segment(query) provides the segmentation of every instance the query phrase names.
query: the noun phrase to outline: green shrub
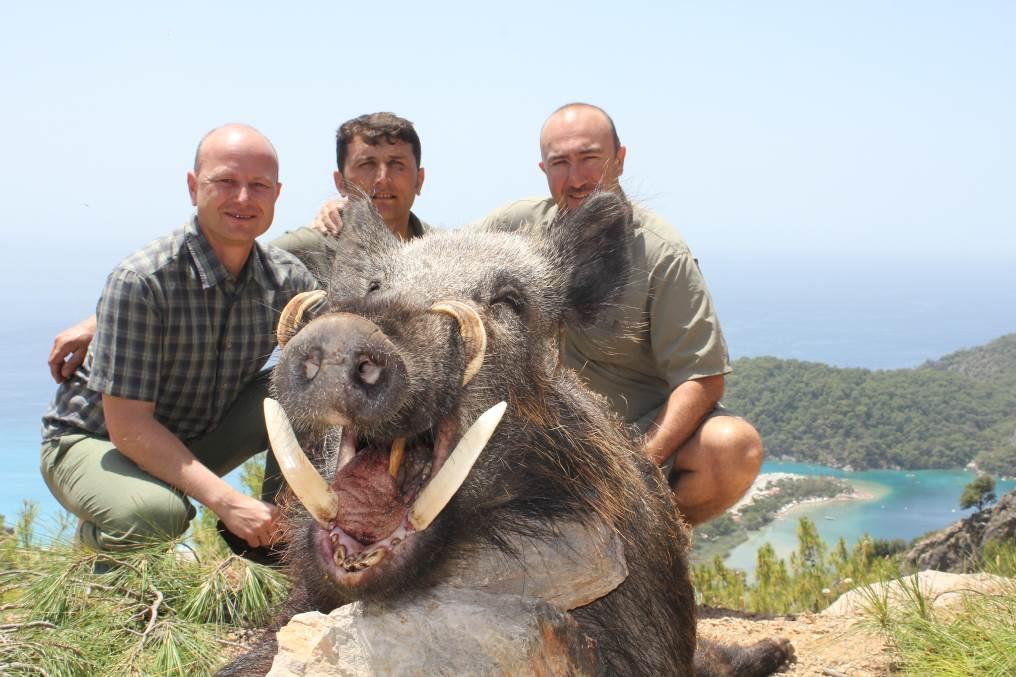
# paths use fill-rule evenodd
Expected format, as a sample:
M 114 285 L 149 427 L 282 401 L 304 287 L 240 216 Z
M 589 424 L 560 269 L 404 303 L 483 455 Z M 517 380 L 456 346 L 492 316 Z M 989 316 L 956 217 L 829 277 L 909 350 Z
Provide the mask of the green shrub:
M 743 572 L 727 568 L 718 555 L 710 564 L 692 566 L 692 574 L 696 589 L 705 604 L 740 610 L 776 614 L 822 610 L 844 592 L 856 586 L 899 576 L 899 567 L 892 557 L 878 555 L 873 539 L 865 537 L 850 550 L 841 538 L 831 550 L 821 539 L 813 522 L 806 517 L 800 519 L 797 533 L 799 545 L 787 561 L 777 557 L 774 549 L 768 543 L 758 550 L 754 582 L 748 583 Z

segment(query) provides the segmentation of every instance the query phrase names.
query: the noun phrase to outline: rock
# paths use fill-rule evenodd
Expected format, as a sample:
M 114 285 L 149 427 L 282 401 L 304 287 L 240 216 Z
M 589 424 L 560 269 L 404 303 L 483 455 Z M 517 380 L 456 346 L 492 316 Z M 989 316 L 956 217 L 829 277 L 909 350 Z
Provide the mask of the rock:
M 299 675 L 358 677 L 385 675 L 453 675 L 476 674 L 519 675 L 546 674 L 589 674 L 595 670 L 594 648 L 580 632 L 571 616 L 541 601 L 510 595 L 443 587 L 418 598 L 396 603 L 356 603 L 338 608 L 326 616 L 316 612 L 297 615 L 278 635 L 279 651 L 269 673 L 271 677 Z
M 982 547 L 986 542 L 996 541 L 1001 542 L 1006 540 L 1011 541 L 1016 539 L 1016 490 L 1002 496 L 991 512 L 982 536 Z
M 920 541 L 901 557 L 903 564 L 914 569 L 929 569 L 958 572 L 974 570 L 980 566 L 980 557 L 986 542 L 1016 539 L 1016 492 L 1010 492 L 1002 497 L 995 506 L 980 511 Z
M 902 579 L 855 588 L 843 594 L 829 607 L 821 612 L 822 616 L 843 617 L 864 614 L 875 600 L 884 601 L 894 608 L 904 608 L 911 603 L 914 583 L 933 608 L 939 609 L 948 607 L 959 602 L 964 594 L 997 594 L 1016 590 L 1016 580 L 984 573 L 972 574 L 959 574 L 928 570 Z
M 585 674 L 594 670 L 595 650 L 566 611 L 586 604 L 610 592 L 628 576 L 621 540 L 603 522 L 595 521 L 591 527 L 572 523 L 561 526 L 555 539 L 518 539 L 514 544 L 520 558 L 509 558 L 499 551 L 481 551 L 460 562 L 451 562 L 447 580 L 420 597 L 393 602 L 359 602 L 339 608 L 326 615 L 314 612 L 297 615 L 278 634 L 279 650 L 269 675 L 333 675 L 346 677 L 372 675 L 469 674 Z

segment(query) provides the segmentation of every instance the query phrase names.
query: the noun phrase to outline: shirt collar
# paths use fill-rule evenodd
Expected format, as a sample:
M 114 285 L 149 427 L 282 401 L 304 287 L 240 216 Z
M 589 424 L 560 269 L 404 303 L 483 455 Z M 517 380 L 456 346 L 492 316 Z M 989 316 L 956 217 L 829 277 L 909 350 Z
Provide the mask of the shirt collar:
M 194 261 L 203 289 L 211 288 L 230 280 L 230 275 L 216 255 L 209 242 L 198 225 L 196 214 L 185 227 L 186 244 Z M 265 265 L 264 253 L 256 241 L 247 261 L 238 278 L 235 282 L 240 289 L 251 279 L 265 289 L 278 287 L 278 281 L 270 267 Z
M 279 276 L 279 271 L 273 267 L 266 264 L 266 255 L 260 244 L 256 240 L 248 258 L 248 262 L 244 269 L 244 273 L 252 280 L 265 290 L 276 289 L 282 286 Z
M 216 256 L 210 244 L 198 225 L 196 214 L 185 227 L 185 242 L 194 262 L 203 288 L 207 289 L 216 286 L 229 279 L 228 272 Z

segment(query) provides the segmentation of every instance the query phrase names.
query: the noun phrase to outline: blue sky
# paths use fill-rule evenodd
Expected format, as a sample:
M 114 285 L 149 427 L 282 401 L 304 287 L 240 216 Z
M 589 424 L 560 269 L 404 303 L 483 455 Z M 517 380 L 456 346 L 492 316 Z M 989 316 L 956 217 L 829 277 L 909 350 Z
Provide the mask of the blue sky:
M 458 226 L 513 198 L 547 192 L 538 168 L 537 130 L 550 110 L 571 99 L 598 103 L 613 115 L 629 151 L 624 182 L 628 192 L 675 223 L 703 261 L 732 257 L 875 258 L 890 261 L 1016 262 L 1016 87 L 1016 5 L 1006 2 L 544 3 L 525 0 L 488 8 L 478 3 L 151 3 L 17 3 L 5 8 L 0 34 L 4 100 L 0 115 L 6 157 L 0 177 L 6 211 L 6 245 L 0 255 L 2 282 L 21 288 L 27 271 L 41 281 L 32 299 L 68 321 L 90 311 L 105 274 L 123 255 L 181 223 L 191 212 L 183 180 L 201 133 L 226 121 L 246 121 L 262 129 L 280 150 L 284 188 L 271 234 L 306 222 L 332 193 L 333 133 L 339 122 L 361 113 L 387 109 L 414 120 L 423 139 L 427 181 L 416 211 L 433 224 Z

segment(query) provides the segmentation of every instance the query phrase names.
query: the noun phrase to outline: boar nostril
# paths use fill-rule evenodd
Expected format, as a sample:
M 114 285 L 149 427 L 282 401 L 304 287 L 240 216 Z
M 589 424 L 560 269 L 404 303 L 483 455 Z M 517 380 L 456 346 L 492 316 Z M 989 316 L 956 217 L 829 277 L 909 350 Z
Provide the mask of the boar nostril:
M 309 380 L 313 380 L 319 372 L 321 365 L 320 355 L 315 353 L 306 358 L 303 363 L 305 377 Z
M 382 371 L 382 367 L 369 359 L 364 358 L 358 365 L 358 373 L 360 380 L 369 385 L 373 385 L 377 383 Z

